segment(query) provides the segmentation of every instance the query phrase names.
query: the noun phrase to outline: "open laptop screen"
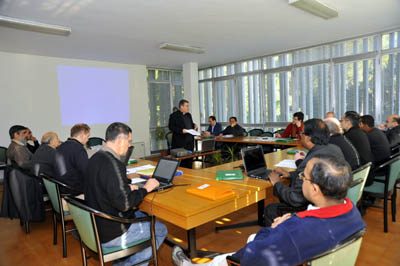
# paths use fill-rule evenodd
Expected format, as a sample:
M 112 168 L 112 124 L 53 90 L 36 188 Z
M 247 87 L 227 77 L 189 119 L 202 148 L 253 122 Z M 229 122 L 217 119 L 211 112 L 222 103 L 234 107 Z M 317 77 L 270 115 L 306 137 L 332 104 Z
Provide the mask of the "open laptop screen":
M 248 173 L 255 170 L 262 168 L 266 168 L 266 165 L 262 148 L 261 146 L 257 146 L 257 147 L 246 148 L 242 150 L 243 161 L 245 168 Z
M 161 158 L 159 162 L 158 163 L 153 175 L 154 178 L 161 182 L 168 183 L 172 182 L 172 180 L 174 176 L 179 164 L 179 160 L 174 160 Z

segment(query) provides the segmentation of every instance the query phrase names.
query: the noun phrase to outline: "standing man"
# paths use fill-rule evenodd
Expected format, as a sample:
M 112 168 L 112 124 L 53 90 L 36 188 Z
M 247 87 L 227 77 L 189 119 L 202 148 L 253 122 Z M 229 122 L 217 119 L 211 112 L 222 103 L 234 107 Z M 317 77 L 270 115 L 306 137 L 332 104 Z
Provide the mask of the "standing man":
M 193 122 L 191 114 L 189 112 L 189 102 L 183 98 L 179 103 L 179 110 L 171 114 L 169 118 L 169 129 L 173 132 L 171 148 L 173 149 L 178 148 L 183 148 L 187 150 L 194 151 L 194 136 L 187 132 L 189 129 L 193 129 L 197 130 L 197 126 Z
M 221 124 L 216 121 L 216 117 L 214 116 L 209 116 L 208 122 L 209 120 L 209 126 L 207 130 L 204 134 L 206 135 L 204 136 L 217 136 L 221 133 L 222 129 L 222 128 Z
M 58 147 L 57 152 L 57 160 L 59 172 L 60 175 L 58 179 L 62 182 L 72 187 L 79 192 L 83 192 L 84 184 L 84 178 L 88 162 L 88 154 L 85 148 L 85 146 L 88 141 L 90 134 L 90 127 L 86 124 L 77 124 L 71 127 L 70 138 Z
M 295 138 L 300 139 L 300 133 L 303 132 L 304 128 L 304 114 L 301 112 L 297 112 L 293 114 L 293 118 L 292 123 L 291 123 L 286 127 L 285 131 L 281 134 L 276 134 L 276 137 L 280 138 Z
M 194 136 L 189 133 L 188 130 L 193 129 L 197 130 L 197 126 L 193 122 L 191 114 L 189 112 L 189 102 L 183 98 L 179 103 L 179 110 L 172 113 L 169 118 L 169 128 L 172 132 L 172 138 L 171 149 L 182 148 L 190 151 L 194 151 Z M 193 159 L 186 159 L 181 161 L 180 166 L 188 168 L 192 168 Z
M 139 218 L 147 215 L 134 209 L 141 203 L 145 196 L 159 185 L 158 181 L 152 177 L 148 180 L 142 189 L 132 184 L 126 173 L 126 164 L 120 159 L 125 157 L 129 147 L 132 145 L 132 131 L 130 127 L 125 124 L 116 122 L 109 125 L 106 131 L 106 142 L 102 149 L 94 154 L 89 161 L 87 172 L 87 179 L 85 185 L 85 198 L 89 206 L 104 213 L 123 218 Z M 124 224 L 100 218 L 96 218 L 101 242 L 103 247 L 108 248 L 119 247 L 150 238 L 150 222 L 141 222 L 130 224 Z M 151 248 L 149 247 L 126 258 L 120 260 L 112 265 L 135 265 L 145 260 L 149 259 L 152 253 Z M 161 245 L 167 234 L 167 229 L 162 223 L 156 222 L 155 229 L 157 248 Z

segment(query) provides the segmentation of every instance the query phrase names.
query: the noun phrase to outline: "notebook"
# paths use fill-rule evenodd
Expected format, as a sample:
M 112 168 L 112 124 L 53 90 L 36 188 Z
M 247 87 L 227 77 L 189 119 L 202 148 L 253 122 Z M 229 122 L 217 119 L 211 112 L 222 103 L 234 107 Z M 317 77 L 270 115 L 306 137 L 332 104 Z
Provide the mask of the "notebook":
M 253 147 L 242 148 L 241 151 L 242 156 L 243 160 L 243 164 L 246 172 L 249 177 L 257 178 L 262 179 L 267 179 L 269 174 L 272 171 L 268 169 L 265 160 L 264 154 L 261 146 L 251 146 Z
M 155 178 L 160 184 L 160 186 L 156 189 L 152 191 L 157 191 L 165 189 L 173 186 L 173 180 L 176 172 L 179 165 L 179 161 L 173 159 L 161 158 L 158 163 L 154 171 L 153 169 L 148 169 L 144 170 L 144 171 L 148 170 L 150 175 L 153 170 L 152 177 Z M 142 181 L 144 182 L 132 183 L 139 187 L 143 187 L 145 185 L 146 181 Z M 136 172 L 139 173 L 140 171 Z

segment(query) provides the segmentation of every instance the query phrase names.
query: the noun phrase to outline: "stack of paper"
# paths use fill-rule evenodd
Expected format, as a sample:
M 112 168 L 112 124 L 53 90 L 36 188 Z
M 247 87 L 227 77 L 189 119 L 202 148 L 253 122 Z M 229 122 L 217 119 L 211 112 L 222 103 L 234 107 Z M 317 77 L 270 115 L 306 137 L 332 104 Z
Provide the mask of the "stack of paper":
M 295 160 L 292 160 L 286 159 L 284 160 L 283 160 L 274 166 L 277 166 L 275 167 L 289 168 L 296 169 L 297 167 L 295 163 Z
M 132 168 L 128 168 L 127 170 L 127 174 L 130 174 L 135 173 L 142 174 L 139 172 L 146 171 L 152 171 L 151 174 L 154 172 L 155 166 L 148 164 L 146 165 L 140 166 Z

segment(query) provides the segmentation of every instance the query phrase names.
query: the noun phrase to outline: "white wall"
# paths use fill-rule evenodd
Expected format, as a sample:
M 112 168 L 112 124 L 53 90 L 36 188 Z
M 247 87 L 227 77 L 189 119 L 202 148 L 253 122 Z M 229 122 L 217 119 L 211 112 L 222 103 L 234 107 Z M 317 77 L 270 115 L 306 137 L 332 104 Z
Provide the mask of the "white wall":
M 10 141 L 8 134 L 8 130 L 11 125 L 20 124 L 27 126 L 32 129 L 33 134 L 39 139 L 43 133 L 50 130 L 58 133 L 61 139 L 66 139 L 69 135 L 70 127 L 62 126 L 61 119 L 57 77 L 57 66 L 62 65 L 96 67 L 119 68 L 129 70 L 131 106 L 130 125 L 133 130 L 133 134 L 134 142 L 145 142 L 146 148 L 146 154 L 150 154 L 149 116 L 147 74 L 146 66 L 142 65 L 137 65 L 117 64 L 105 62 L 69 59 L 0 52 L 0 93 L 1 97 L 0 106 L 0 146 L 8 146 Z M 104 138 L 105 130 L 108 125 L 91 125 L 91 136 L 99 136 Z

